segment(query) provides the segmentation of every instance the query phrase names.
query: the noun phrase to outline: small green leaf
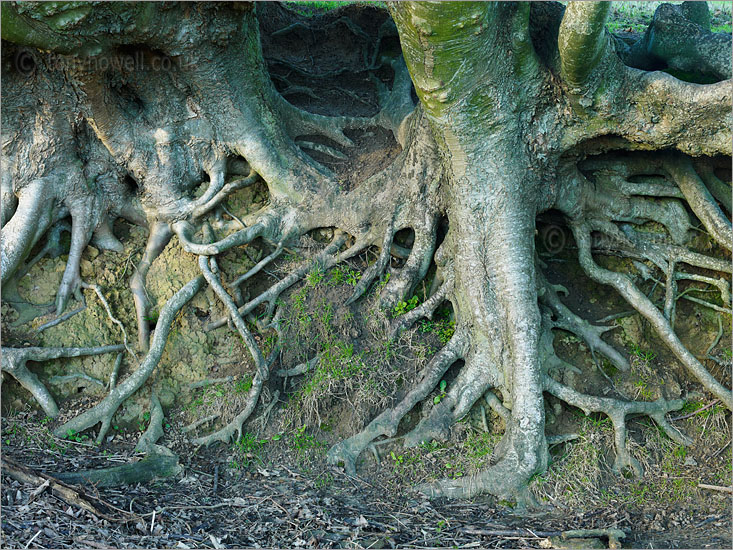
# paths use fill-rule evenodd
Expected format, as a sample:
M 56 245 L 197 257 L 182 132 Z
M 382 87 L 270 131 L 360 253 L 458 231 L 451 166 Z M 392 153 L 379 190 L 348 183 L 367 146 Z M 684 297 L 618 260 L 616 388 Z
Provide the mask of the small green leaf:
M 433 402 L 435 405 L 439 404 L 441 400 L 440 396 L 435 396 L 433 400 Z
M 441 380 L 439 387 L 441 392 L 445 392 L 446 386 L 447 388 L 447 383 L 445 380 Z

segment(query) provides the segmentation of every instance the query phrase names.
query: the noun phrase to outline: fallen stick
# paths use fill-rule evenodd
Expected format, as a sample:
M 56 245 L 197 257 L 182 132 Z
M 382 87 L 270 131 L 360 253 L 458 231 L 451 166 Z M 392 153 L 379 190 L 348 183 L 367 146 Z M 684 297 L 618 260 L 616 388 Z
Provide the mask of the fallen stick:
M 465 527 L 460 529 L 461 533 L 477 535 L 505 537 L 540 538 L 556 538 L 563 540 L 578 538 L 593 538 L 608 537 L 609 548 L 621 548 L 619 540 L 626 538 L 626 533 L 622 530 L 610 528 L 608 529 L 584 529 L 561 531 L 543 531 L 526 528 L 519 529 L 493 530 L 480 529 Z
M 137 518 L 132 514 L 117 508 L 96 497 L 84 493 L 81 489 L 72 487 L 50 475 L 38 472 L 5 456 L 1 456 L 0 461 L 2 473 L 22 483 L 33 485 L 40 489 L 41 486 L 48 487 L 54 495 L 71 505 L 80 508 L 106 520 L 116 522 L 125 522 Z M 121 513 L 124 517 L 122 519 L 111 516 L 103 511 L 101 507 Z
M 721 401 L 720 399 L 716 399 L 708 404 L 696 410 L 691 413 L 680 416 L 670 418 L 670 420 L 675 421 L 689 418 L 698 414 L 712 407 Z
M 722 486 L 703 484 L 701 483 L 697 485 L 699 488 L 704 489 L 712 490 L 722 492 L 733 494 L 733 487 Z

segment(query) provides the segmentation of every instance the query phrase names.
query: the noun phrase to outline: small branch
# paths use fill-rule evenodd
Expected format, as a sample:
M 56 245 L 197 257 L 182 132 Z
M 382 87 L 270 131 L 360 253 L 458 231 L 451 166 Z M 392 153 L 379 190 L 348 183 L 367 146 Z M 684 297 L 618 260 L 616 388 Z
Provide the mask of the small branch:
M 51 328 L 65 321 L 86 309 L 86 303 L 78 308 L 62 315 L 42 325 L 36 329 L 36 332 L 39 333 L 49 328 Z
M 203 418 L 198 420 L 182 428 L 182 433 L 188 433 L 193 431 L 200 426 L 212 421 L 218 418 L 221 414 L 216 413 Z
M 179 464 L 177 457 L 172 454 L 154 453 L 137 462 L 108 468 L 75 472 L 67 472 L 55 474 L 56 478 L 65 483 L 91 485 L 98 487 L 112 487 L 124 485 L 134 485 L 138 483 L 145 483 L 157 478 L 165 478 L 174 476 L 181 472 L 182 468 Z
M 278 376 L 283 377 L 291 377 L 300 375 L 305 373 L 312 369 L 318 362 L 321 354 L 316 354 L 313 358 L 290 369 L 283 369 L 277 371 Z
M 608 41 L 605 31 L 605 24 L 610 8 L 609 2 L 569 2 L 566 8 L 559 31 L 558 42 L 558 47 L 561 59 L 562 77 L 575 88 L 581 88 L 589 81 L 591 74 L 602 57 Z
M 733 494 L 733 487 L 729 487 L 713 485 L 703 484 L 698 484 L 698 488 L 704 489 L 722 492 Z
M 280 255 L 283 250 L 283 245 L 281 241 L 272 253 L 260 261 L 252 268 L 229 285 L 232 288 L 240 286 L 245 281 L 260 271 L 269 263 Z
M 672 421 L 676 421 L 686 419 L 694 416 L 708 409 L 709 409 L 721 401 L 718 399 L 712 400 L 712 402 L 705 406 L 700 408 L 693 412 L 685 415 L 673 417 L 669 419 Z

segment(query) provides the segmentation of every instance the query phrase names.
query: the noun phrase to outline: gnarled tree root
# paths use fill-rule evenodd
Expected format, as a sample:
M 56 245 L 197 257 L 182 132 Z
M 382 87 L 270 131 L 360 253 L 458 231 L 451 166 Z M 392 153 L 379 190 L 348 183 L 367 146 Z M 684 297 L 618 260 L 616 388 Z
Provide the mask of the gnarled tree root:
M 54 432 L 57 437 L 65 437 L 69 431 L 76 433 L 89 428 L 101 422 L 101 426 L 97 436 L 97 443 L 101 443 L 109 429 L 113 416 L 122 402 L 139 389 L 150 376 L 160 360 L 174 319 L 182 307 L 204 286 L 204 276 L 198 276 L 184 286 L 166 302 L 161 310 L 160 314 L 150 349 L 138 368 L 123 382 L 119 384 L 97 405 L 59 427 Z
M 139 461 L 109 468 L 71 472 L 65 472 L 53 474 L 54 477 L 65 483 L 85 486 L 100 487 L 110 487 L 148 482 L 158 478 L 168 478 L 179 474 L 183 469 L 179 463 L 178 457 L 171 453 L 154 452 Z M 156 446 L 160 449 L 165 449 L 164 447 Z
M 328 451 L 327 460 L 333 464 L 343 463 L 347 473 L 354 475 L 356 471 L 356 459 L 375 439 L 381 436 L 392 437 L 397 433 L 397 429 L 401 420 L 417 403 L 426 398 L 440 380 L 449 367 L 462 356 L 465 350 L 466 340 L 465 335 L 458 329 L 446 346 L 439 351 L 424 368 L 420 381 L 393 409 L 384 411 L 373 420 L 369 424 L 363 431 L 337 444 Z
M 610 418 L 613 424 L 615 435 L 615 443 L 617 454 L 613 468 L 615 472 L 621 473 L 624 468 L 631 468 L 635 474 L 639 476 L 643 475 L 643 470 L 639 462 L 631 456 L 626 447 L 626 416 L 642 414 L 651 417 L 667 435 L 676 442 L 682 445 L 689 445 L 692 441 L 671 425 L 664 415 L 671 411 L 678 410 L 684 406 L 684 399 L 679 399 L 668 401 L 661 398 L 653 402 L 632 401 L 628 402 L 620 401 L 615 399 L 585 395 L 570 388 L 546 375 L 545 380 L 546 390 L 556 397 L 574 406 L 581 408 L 587 415 L 593 412 L 602 412 Z
M 40 348 L 36 347 L 18 348 L 12 348 L 4 347 L 2 351 L 2 371 L 10 374 L 26 389 L 31 393 L 47 415 L 55 418 L 60 413 L 54 399 L 35 374 L 28 369 L 26 365 L 27 361 L 45 361 L 53 359 L 103 354 L 124 350 L 124 345 L 110 345 L 87 348 Z

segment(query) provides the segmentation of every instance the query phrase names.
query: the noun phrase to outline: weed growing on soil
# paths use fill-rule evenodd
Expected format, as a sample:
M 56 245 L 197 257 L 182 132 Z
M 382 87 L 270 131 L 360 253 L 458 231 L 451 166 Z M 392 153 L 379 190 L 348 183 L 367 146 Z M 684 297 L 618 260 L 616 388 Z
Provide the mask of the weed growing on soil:
M 281 365 L 291 368 L 299 364 L 308 365 L 307 372 L 288 380 L 289 401 L 283 426 L 285 430 L 301 426 L 322 428 L 328 426 L 347 433 L 360 429 L 375 408 L 386 406 L 397 387 L 414 374 L 426 358 L 425 352 L 418 343 L 404 343 L 405 337 L 396 343 L 388 338 L 389 321 L 378 307 L 378 291 L 367 295 L 367 315 L 356 317 L 352 309 L 342 306 L 361 276 L 359 269 L 350 265 L 340 265 L 324 273 L 316 269 L 312 270 L 301 287 L 291 293 L 284 301 L 285 310 L 281 327 L 288 345 L 281 359 Z

